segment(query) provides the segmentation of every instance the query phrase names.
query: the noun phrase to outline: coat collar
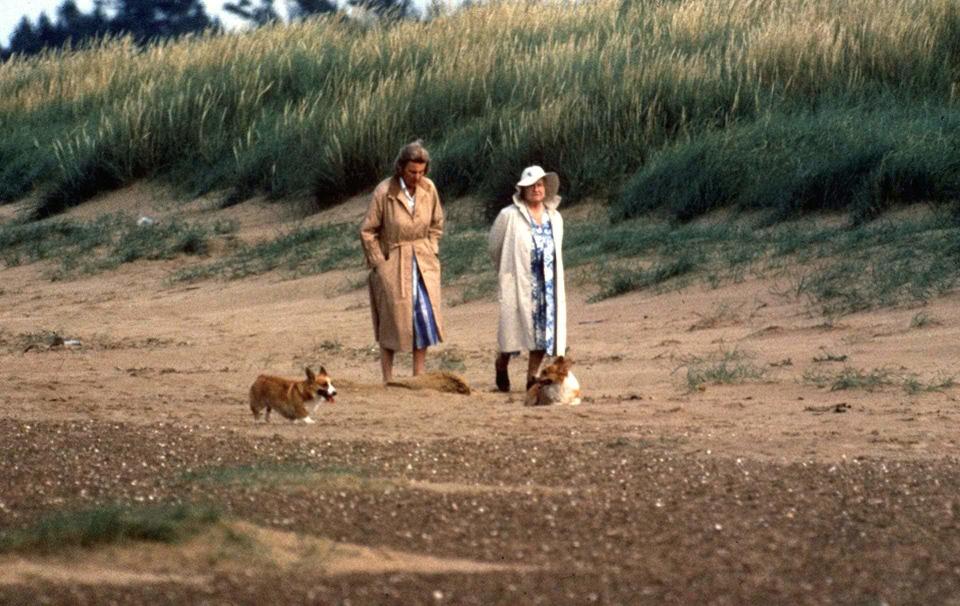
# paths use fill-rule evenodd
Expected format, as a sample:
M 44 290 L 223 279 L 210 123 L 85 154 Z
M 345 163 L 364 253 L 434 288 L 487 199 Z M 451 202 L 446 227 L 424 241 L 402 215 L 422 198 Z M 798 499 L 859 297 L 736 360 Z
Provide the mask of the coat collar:
M 527 220 L 528 222 L 532 220 L 527 206 L 519 197 L 519 193 L 515 193 L 512 197 L 513 203 Z M 554 214 L 561 201 L 561 197 L 557 195 L 550 200 L 543 203 L 550 216 Z
M 401 186 L 399 176 L 395 176 L 390 178 L 387 190 L 387 196 L 402 204 L 405 209 L 410 212 L 409 208 L 406 201 L 407 199 Z M 420 202 L 429 196 L 433 186 L 429 180 L 424 178 L 421 181 L 414 195 L 415 202 L 416 206 L 421 206 Z

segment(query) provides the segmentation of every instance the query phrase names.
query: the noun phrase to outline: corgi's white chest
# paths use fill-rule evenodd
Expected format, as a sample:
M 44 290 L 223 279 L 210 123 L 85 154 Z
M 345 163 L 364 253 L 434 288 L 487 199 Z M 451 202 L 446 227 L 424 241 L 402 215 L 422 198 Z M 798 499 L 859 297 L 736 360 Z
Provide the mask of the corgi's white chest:
M 545 386 L 546 396 L 547 401 L 557 404 L 579 405 L 581 402 L 580 393 L 580 384 L 572 372 L 568 372 L 562 383 L 556 383 Z

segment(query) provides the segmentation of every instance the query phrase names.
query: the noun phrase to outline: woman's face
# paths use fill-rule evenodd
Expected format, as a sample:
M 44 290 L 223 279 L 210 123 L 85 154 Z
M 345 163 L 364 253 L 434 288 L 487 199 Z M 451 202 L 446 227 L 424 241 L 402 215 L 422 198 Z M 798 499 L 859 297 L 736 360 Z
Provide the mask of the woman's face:
M 405 164 L 401 175 L 407 188 L 412 193 L 417 187 L 421 179 L 425 176 L 427 169 L 427 164 L 423 162 L 418 162 L 410 161 Z
M 539 204 L 544 201 L 546 190 L 545 179 L 541 178 L 540 180 L 524 189 L 524 200 L 529 204 Z

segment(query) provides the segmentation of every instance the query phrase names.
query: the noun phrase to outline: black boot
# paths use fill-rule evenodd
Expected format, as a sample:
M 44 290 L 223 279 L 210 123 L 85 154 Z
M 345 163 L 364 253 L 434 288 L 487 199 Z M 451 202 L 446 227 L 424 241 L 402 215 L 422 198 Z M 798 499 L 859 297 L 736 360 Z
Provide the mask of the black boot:
M 498 390 L 502 392 L 510 392 L 510 385 L 507 362 L 501 362 L 502 358 L 499 356 L 495 362 L 496 384 Z

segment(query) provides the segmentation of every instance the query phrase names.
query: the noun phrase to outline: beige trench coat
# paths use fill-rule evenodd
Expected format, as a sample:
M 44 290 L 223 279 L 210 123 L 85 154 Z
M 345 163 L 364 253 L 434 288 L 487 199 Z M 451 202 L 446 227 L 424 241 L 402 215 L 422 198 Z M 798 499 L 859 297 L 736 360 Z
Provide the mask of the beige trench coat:
M 531 219 L 525 203 L 515 195 L 512 204 L 501 210 L 492 227 L 488 239 L 489 251 L 498 272 L 498 289 L 499 309 L 498 340 L 499 351 L 503 353 L 536 350 L 533 318 L 531 250 L 533 245 L 530 223 Z M 564 232 L 562 217 L 556 209 L 560 202 L 558 195 L 544 203 L 552 225 L 556 258 L 555 267 L 556 327 L 555 342 L 557 355 L 564 355 L 566 348 L 566 328 L 567 318 L 562 251 L 562 244 Z
M 399 177 L 394 176 L 381 182 L 375 189 L 360 231 L 361 240 L 367 264 L 370 268 L 369 287 L 374 334 L 381 347 L 392 350 L 412 351 L 414 343 L 413 326 L 413 260 L 415 255 L 431 304 L 439 335 L 443 341 L 441 310 L 441 273 L 438 255 L 440 239 L 443 231 L 444 217 L 439 197 L 433 182 L 425 178 L 421 179 L 416 191 L 414 213 L 410 212 L 399 182 Z

